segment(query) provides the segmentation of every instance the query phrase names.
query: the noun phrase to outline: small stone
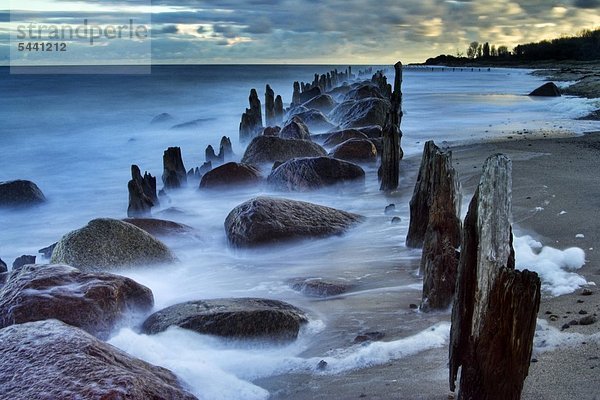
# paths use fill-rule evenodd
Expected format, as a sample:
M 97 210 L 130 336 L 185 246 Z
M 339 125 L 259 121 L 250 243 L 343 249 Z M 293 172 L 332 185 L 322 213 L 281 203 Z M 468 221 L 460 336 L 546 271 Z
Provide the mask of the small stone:
M 593 294 L 593 293 L 590 289 L 586 288 L 584 288 L 583 290 L 582 288 L 581 295 L 584 296 L 588 296 Z
M 401 218 L 399 217 L 393 217 L 391 221 L 392 224 L 397 224 L 401 222 Z
M 584 301 L 580 299 L 578 299 L 577 302 L 579 304 L 584 303 Z
M 584 317 L 579 320 L 579 324 L 582 325 L 590 325 L 595 323 L 596 321 L 597 323 L 597 318 L 591 315 L 587 315 L 589 316 Z
M 326 361 L 322 360 L 321 359 L 317 365 L 317 369 L 319 370 L 323 370 L 327 367 L 328 363 Z
M 538 359 L 536 358 L 532 358 L 531 361 L 531 363 L 537 363 L 538 361 Z
M 549 319 L 552 321 L 556 321 L 560 318 L 556 315 L 552 314 L 553 315 L 550 315 Z
M 384 338 L 385 337 L 385 333 L 381 332 L 366 332 L 366 333 L 356 336 L 354 340 L 354 343 L 363 343 L 369 341 L 378 341 Z
M 545 313 L 546 315 L 550 315 L 553 313 L 550 311 L 546 311 Z
M 564 330 L 570 328 L 570 326 L 567 322 L 567 324 L 562 325 L 561 330 Z
M 418 309 L 418 306 L 415 304 L 410 304 L 409 307 L 411 309 Z
M 579 322 L 576 320 L 571 320 L 569 323 L 570 326 L 579 325 Z
M 396 207 L 395 204 L 390 204 L 384 208 L 386 209 L 384 210 L 385 214 L 388 214 L 394 212 Z
M 589 313 L 588 312 L 584 310 L 580 310 L 578 313 L 581 315 L 585 315 Z

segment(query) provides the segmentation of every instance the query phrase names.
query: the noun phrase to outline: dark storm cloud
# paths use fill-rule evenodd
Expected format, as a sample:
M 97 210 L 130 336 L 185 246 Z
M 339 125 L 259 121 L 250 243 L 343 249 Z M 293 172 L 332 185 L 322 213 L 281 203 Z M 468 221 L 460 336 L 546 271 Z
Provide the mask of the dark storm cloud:
M 575 0 L 574 2 L 574 6 L 578 8 L 591 9 L 596 9 L 596 10 L 600 9 L 600 0 Z

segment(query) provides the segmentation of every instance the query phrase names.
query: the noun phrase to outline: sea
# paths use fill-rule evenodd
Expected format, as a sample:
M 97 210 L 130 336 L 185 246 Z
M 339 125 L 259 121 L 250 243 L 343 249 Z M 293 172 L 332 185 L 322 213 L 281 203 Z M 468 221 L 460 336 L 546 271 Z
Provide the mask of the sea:
M 418 274 L 420 251 L 404 246 L 409 220 L 408 206 L 423 145 L 429 139 L 445 145 L 559 131 L 581 134 L 597 129 L 597 122 L 575 120 L 598 107 L 592 100 L 565 96 L 557 98 L 533 98 L 526 95 L 545 81 L 526 69 L 406 67 L 403 72 L 402 146 L 406 157 L 398 192 L 389 197 L 379 191 L 376 166 L 365 166 L 366 185 L 300 193 L 278 193 L 261 186 L 236 190 L 200 191 L 196 181 L 164 198 L 153 216 L 183 223 L 195 228 L 191 234 L 163 239 L 180 260 L 177 264 L 118 271 L 153 289 L 156 310 L 184 301 L 234 297 L 260 297 L 284 300 L 305 310 L 310 320 L 292 344 L 222 339 L 175 328 L 154 336 L 141 335 L 137 327 L 143 316 L 132 316 L 117 329 L 108 342 L 137 357 L 173 370 L 193 393 L 204 399 L 264 399 L 272 395 L 257 382 L 265 378 L 295 374 L 341 374 L 448 345 L 449 312 L 423 314 L 409 306 L 419 303 L 422 281 Z M 49 201 L 36 208 L 14 210 L 0 209 L 0 257 L 8 264 L 23 254 L 38 255 L 38 262 L 47 263 L 37 251 L 97 217 L 125 218 L 128 202 L 127 184 L 132 163 L 157 177 L 161 189 L 162 155 L 167 147 L 180 146 L 186 169 L 203 165 L 206 146 L 218 147 L 222 135 L 231 138 L 236 159 L 242 158 L 244 147 L 238 140 L 238 126 L 252 87 L 263 97 L 266 83 L 290 105 L 294 81 L 312 81 L 314 74 L 348 67 L 325 65 L 177 65 L 152 67 L 151 75 L 87 74 L 49 74 L 11 75 L 7 67 L 0 67 L 0 121 L 0 181 L 23 179 L 35 181 Z M 239 250 L 228 246 L 223 220 L 235 206 L 257 195 L 292 198 L 330 206 L 366 216 L 366 222 L 340 237 L 300 241 L 261 249 Z M 351 291 L 329 299 L 310 298 L 289 288 L 290 279 L 312 277 L 347 282 Z M 517 256 L 533 265 L 543 245 L 530 236 L 516 240 Z M 559 263 L 557 272 L 572 278 L 572 286 L 558 290 L 551 280 L 544 282 L 548 294 L 554 295 L 573 290 L 586 281 Z M 381 342 L 356 344 L 355 336 L 374 331 L 386 334 Z M 582 250 L 557 249 L 582 262 Z M 372 66 L 385 71 L 391 83 L 395 74 L 391 66 Z M 150 122 L 159 114 L 170 113 L 172 119 L 158 123 Z M 383 211 L 391 202 L 396 206 L 391 213 Z M 327 361 L 327 370 L 318 368 L 320 360 Z M 355 74 L 366 66 L 352 66 Z M 391 224 L 392 217 L 400 217 L 400 223 Z

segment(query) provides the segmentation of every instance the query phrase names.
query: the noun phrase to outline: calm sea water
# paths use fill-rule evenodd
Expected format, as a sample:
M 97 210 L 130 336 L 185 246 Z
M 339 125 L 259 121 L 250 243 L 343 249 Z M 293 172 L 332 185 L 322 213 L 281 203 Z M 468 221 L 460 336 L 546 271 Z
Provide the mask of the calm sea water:
M 259 378 L 301 371 L 315 371 L 318 360 L 327 359 L 334 374 L 443 345 L 447 337 L 446 317 L 413 313 L 405 305 L 419 302 L 421 282 L 415 273 L 420 252 L 404 248 L 414 167 L 403 169 L 400 194 L 389 199 L 378 191 L 375 167 L 367 167 L 366 186 L 304 194 L 290 194 L 285 196 L 315 202 L 368 216 L 367 222 L 342 237 L 296 243 L 266 250 L 234 251 L 227 246 L 223 223 L 231 208 L 257 194 L 280 195 L 261 188 L 205 194 L 192 186 L 170 195 L 172 201 L 161 206 L 179 208 L 183 213 L 168 218 L 193 226 L 198 234 L 166 241 L 181 260 L 181 264 L 123 273 L 152 288 L 158 309 L 183 301 L 208 298 L 257 296 L 286 300 L 308 311 L 311 321 L 296 343 L 284 347 L 258 343 L 229 342 L 175 329 L 153 337 L 142 336 L 126 326 L 110 342 L 135 355 L 172 369 L 202 398 L 265 398 L 269 393 L 251 382 Z M 159 178 L 162 172 L 162 153 L 168 146 L 180 146 L 187 169 L 203 164 L 206 145 L 218 146 L 221 136 L 231 136 L 238 158 L 244 151 L 237 141 L 240 116 L 247 104 L 249 90 L 256 87 L 262 98 L 266 82 L 289 104 L 294 80 L 311 81 L 314 73 L 324 73 L 335 67 L 327 66 L 155 66 L 151 75 L 130 76 L 108 75 L 9 75 L 6 68 L 0 70 L 0 139 L 3 151 L 0 160 L 0 180 L 25 179 L 36 181 L 50 201 L 40 208 L 17 211 L 0 210 L 0 257 L 9 263 L 21 254 L 33 254 L 96 217 L 126 217 L 130 166 L 133 162 Z M 477 71 L 407 69 L 403 75 L 404 109 L 402 145 L 408 157 L 419 153 L 426 140 L 454 142 L 505 136 L 516 130 L 567 129 L 580 133 L 593 129 L 592 123 L 572 121 L 594 108 L 588 100 L 569 98 L 535 100 L 524 95 L 543 83 L 523 70 L 498 69 Z M 309 299 L 291 290 L 286 283 L 289 278 L 314 276 L 341 279 L 356 287 L 350 294 L 328 301 Z M 389 339 L 383 350 L 367 346 L 358 353 L 351 341 L 359 332 L 383 330 Z M 392 201 L 402 222 L 393 226 L 383 208 Z M 153 117 L 166 111 L 175 118 L 167 124 L 149 124 Z M 169 129 L 174 125 L 198 120 L 197 126 L 183 129 Z M 382 317 L 380 309 L 394 310 L 399 304 L 398 310 Z

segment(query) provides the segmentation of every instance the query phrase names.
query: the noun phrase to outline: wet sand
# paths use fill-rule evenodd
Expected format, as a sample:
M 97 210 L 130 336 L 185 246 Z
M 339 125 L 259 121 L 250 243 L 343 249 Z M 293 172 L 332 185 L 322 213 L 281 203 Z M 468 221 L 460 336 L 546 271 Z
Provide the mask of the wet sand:
M 586 264 L 579 272 L 589 282 L 600 283 L 600 175 L 598 171 L 600 152 L 600 132 L 577 137 L 556 137 L 546 132 L 546 138 L 516 137 L 500 141 L 467 145 L 453 148 L 453 158 L 463 186 L 463 203 L 468 203 L 478 181 L 482 165 L 487 157 L 496 153 L 504 153 L 513 160 L 513 225 L 516 235 L 530 234 L 545 245 L 561 249 L 576 246 L 586 250 Z M 447 345 L 380 365 L 336 375 L 294 374 L 262 380 L 255 382 L 270 391 L 273 399 L 446 399 L 454 397 L 449 390 L 447 365 L 448 349 Z M 584 339 L 575 346 L 544 352 L 534 351 L 533 359 L 523 392 L 522 399 L 600 399 L 600 321 L 588 326 L 576 325 L 564 330 L 596 337 Z M 580 318 L 579 310 L 587 311 L 588 315 L 600 315 L 600 288 L 591 286 L 592 296 L 582 296 L 581 291 L 557 297 L 543 296 L 538 317 L 548 321 L 549 325 L 558 329 L 571 320 Z M 368 300 L 369 304 L 361 305 L 372 312 L 368 326 L 386 331 L 385 341 L 396 340 L 413 333 L 394 328 L 394 319 L 405 318 L 410 311 L 407 298 L 387 294 L 380 297 L 374 296 Z M 411 192 L 415 181 L 419 157 L 403 160 L 401 167 L 403 171 L 402 190 Z M 419 316 L 415 329 L 437 321 L 449 321 L 451 315 L 446 312 Z M 550 315 L 559 316 L 556 321 L 549 320 Z M 413 294 L 415 303 L 419 298 Z M 583 238 L 575 236 L 583 233 Z M 343 332 L 343 324 L 338 328 Z

